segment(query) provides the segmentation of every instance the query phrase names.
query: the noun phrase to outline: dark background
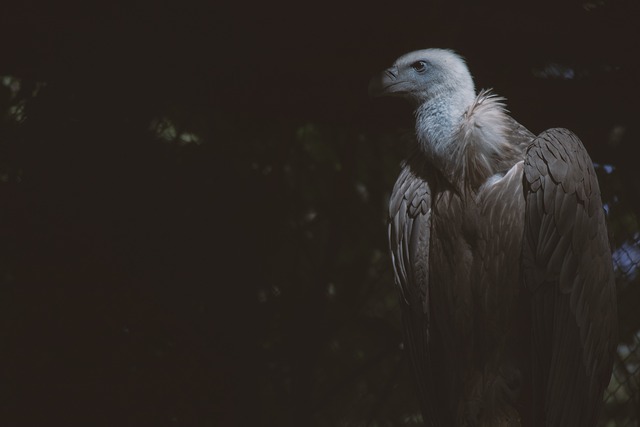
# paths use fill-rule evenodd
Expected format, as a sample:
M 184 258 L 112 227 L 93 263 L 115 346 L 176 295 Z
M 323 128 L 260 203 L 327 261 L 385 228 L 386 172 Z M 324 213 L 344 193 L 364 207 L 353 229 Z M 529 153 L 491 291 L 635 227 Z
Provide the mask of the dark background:
M 370 100 L 366 94 L 369 78 L 408 50 L 429 47 L 451 47 L 466 57 L 478 88 L 492 87 L 506 98 L 513 116 L 535 133 L 560 125 L 579 134 L 599 168 L 603 196 L 609 211 L 620 294 L 621 340 L 615 378 L 607 395 L 607 425 L 637 425 L 638 300 L 640 186 L 637 167 L 640 21 L 638 2 L 621 0 L 512 2 L 424 1 L 415 4 L 326 2 L 320 3 L 120 2 L 7 2 L 0 13 L 0 115 L 0 423 L 4 426 L 60 425 L 123 426 L 372 426 L 419 425 L 419 416 L 404 352 L 395 290 L 386 247 L 386 202 L 406 149 L 400 134 L 413 125 L 410 108 L 397 100 Z

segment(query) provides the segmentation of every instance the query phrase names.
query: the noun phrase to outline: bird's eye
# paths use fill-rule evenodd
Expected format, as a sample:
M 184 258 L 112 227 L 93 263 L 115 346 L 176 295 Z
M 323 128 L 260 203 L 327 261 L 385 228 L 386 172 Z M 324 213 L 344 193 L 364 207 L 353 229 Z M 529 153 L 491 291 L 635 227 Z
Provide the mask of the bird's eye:
M 418 72 L 421 73 L 425 71 L 427 67 L 427 65 L 425 61 L 418 61 L 411 64 L 411 67 Z

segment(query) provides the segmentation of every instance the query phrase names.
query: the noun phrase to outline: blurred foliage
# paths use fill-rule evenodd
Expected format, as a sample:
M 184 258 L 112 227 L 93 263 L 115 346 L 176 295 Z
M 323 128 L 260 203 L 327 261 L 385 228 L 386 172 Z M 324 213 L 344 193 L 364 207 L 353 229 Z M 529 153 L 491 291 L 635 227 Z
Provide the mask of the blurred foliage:
M 640 187 L 637 164 L 638 69 L 629 53 L 638 51 L 638 7 L 633 2 L 608 0 L 595 2 L 537 2 L 524 12 L 511 2 L 426 2 L 414 11 L 363 8 L 356 4 L 325 5 L 294 20 L 281 5 L 108 3 L 96 5 L 9 3 L 0 33 L 8 41 L 0 67 L 0 276 L 0 419 L 3 425 L 173 425 L 376 426 L 421 425 L 421 419 L 402 341 L 396 293 L 387 249 L 386 206 L 401 160 L 408 153 L 401 134 L 411 127 L 411 109 L 393 100 L 373 101 L 365 96 L 369 76 L 408 49 L 430 46 L 454 47 L 467 57 L 478 87 L 492 87 L 507 98 L 512 115 L 536 133 L 553 126 L 567 126 L 579 134 L 595 161 L 609 215 L 620 306 L 620 345 L 613 380 L 606 394 L 605 426 L 637 426 L 639 402 L 640 258 Z M 504 44 L 506 33 L 518 46 Z
M 637 196 L 628 192 L 628 187 L 623 184 L 624 177 L 614 165 L 595 165 L 600 183 L 603 201 L 608 215 L 613 254 L 614 268 L 618 293 L 619 327 L 619 343 L 611 381 L 605 393 L 605 408 L 602 425 L 609 427 L 624 426 L 634 426 L 638 424 L 640 395 L 638 387 L 640 378 L 640 318 L 637 313 L 637 303 L 640 299 L 640 230 L 638 222 L 638 214 L 627 201 Z

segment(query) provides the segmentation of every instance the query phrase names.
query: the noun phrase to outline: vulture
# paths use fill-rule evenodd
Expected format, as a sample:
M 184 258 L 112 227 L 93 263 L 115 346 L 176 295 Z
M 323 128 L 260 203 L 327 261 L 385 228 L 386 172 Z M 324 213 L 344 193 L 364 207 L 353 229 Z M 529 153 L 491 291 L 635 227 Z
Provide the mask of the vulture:
M 473 80 L 464 60 L 455 52 L 443 49 L 427 49 L 408 53 L 370 81 L 369 89 L 371 96 L 397 96 L 415 106 L 415 129 L 412 152 L 403 163 L 389 201 L 389 243 L 402 312 L 405 346 L 410 356 L 425 426 L 534 427 L 596 427 L 603 408 L 603 393 L 611 375 L 617 336 L 617 311 L 612 259 L 599 187 L 592 162 L 579 138 L 566 128 L 551 128 L 536 136 L 508 115 L 503 99 L 487 89 L 476 93 Z

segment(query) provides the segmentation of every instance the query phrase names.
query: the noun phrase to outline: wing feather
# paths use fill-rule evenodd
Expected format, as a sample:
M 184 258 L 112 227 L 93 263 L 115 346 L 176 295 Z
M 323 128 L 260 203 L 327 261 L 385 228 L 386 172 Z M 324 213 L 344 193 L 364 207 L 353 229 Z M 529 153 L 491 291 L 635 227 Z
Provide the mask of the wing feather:
M 429 246 L 431 215 L 431 191 L 428 181 L 419 168 L 412 164 L 411 160 L 405 163 L 391 195 L 389 217 L 389 240 L 395 275 L 395 279 L 402 297 L 403 306 L 402 310 L 406 344 L 416 373 L 421 399 L 422 411 L 425 417 L 425 424 L 429 426 L 440 426 L 438 409 L 435 403 L 437 399 L 433 385 L 429 352 L 430 338 L 429 289 Z
M 523 258 L 523 274 L 526 287 L 532 292 L 532 305 L 534 396 L 537 419 L 535 425 L 574 427 L 596 426 L 602 405 L 602 394 L 610 378 L 616 342 L 617 316 L 613 270 L 603 209 L 597 179 L 590 160 L 582 144 L 575 135 L 564 129 L 550 129 L 536 138 L 528 149 L 525 161 L 525 188 L 526 204 Z

